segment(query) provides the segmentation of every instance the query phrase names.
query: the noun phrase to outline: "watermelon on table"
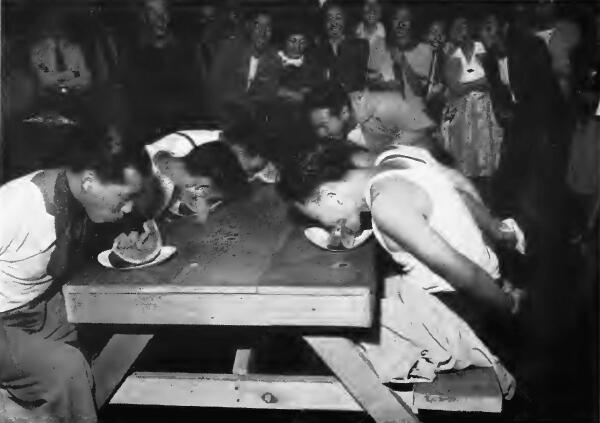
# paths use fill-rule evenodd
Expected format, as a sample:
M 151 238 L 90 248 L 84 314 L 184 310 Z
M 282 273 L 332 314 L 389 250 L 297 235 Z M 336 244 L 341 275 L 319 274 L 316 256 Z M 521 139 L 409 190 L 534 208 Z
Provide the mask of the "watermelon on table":
M 119 268 L 137 266 L 152 262 L 159 254 L 162 246 L 162 239 L 157 225 L 154 220 L 150 220 L 143 223 L 144 232 L 140 233 L 136 232 L 122 233 L 115 239 L 109 258 L 110 263 L 115 267 Z

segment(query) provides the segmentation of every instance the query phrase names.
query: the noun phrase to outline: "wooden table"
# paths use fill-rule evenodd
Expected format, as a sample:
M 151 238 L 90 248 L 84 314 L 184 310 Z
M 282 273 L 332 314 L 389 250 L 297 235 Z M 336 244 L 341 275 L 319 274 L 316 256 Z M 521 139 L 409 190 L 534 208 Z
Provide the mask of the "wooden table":
M 205 226 L 198 225 L 188 218 L 169 224 L 165 231 L 165 243 L 178 247 L 178 255 L 168 262 L 151 268 L 132 271 L 108 270 L 96 264 L 88 267 L 64 288 L 68 317 L 74 323 L 136 324 L 145 325 L 215 325 L 267 327 L 286 326 L 311 329 L 344 328 L 369 328 L 373 322 L 375 291 L 374 255 L 372 241 L 350 252 L 334 253 L 321 250 L 305 240 L 301 229 L 289 219 L 286 206 L 271 186 L 263 186 L 254 190 L 248 199 L 218 209 Z M 304 333 L 304 338 L 331 369 L 345 389 L 335 388 L 336 380 L 296 380 L 295 391 L 301 392 L 300 386 L 321 387 L 318 395 L 333 408 L 337 401 L 348 401 L 348 395 L 379 423 L 418 421 L 409 407 L 380 382 L 351 341 L 336 335 L 315 336 Z M 153 335 L 118 334 L 113 336 L 92 365 L 96 381 L 96 395 L 99 406 L 109 398 Z M 232 383 L 239 391 L 242 381 L 252 382 L 251 375 L 246 375 L 250 352 L 241 348 L 236 356 L 233 374 L 212 380 L 213 389 L 228 389 Z M 166 375 L 137 375 L 127 382 L 136 384 L 136 380 L 170 381 L 170 387 L 185 386 L 184 392 L 193 392 L 186 383 L 199 380 L 196 376 L 178 377 Z M 261 401 L 276 408 L 283 403 L 270 393 Z M 289 378 L 285 381 L 278 379 L 271 383 L 293 383 Z M 261 377 L 258 381 L 259 385 L 270 378 Z

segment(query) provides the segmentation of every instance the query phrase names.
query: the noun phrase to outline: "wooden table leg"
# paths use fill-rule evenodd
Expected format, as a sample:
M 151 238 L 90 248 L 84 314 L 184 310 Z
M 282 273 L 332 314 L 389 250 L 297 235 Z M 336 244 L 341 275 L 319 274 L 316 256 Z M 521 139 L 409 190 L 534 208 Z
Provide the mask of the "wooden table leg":
M 236 351 L 233 368 L 232 370 L 232 374 L 237 375 L 248 375 L 250 371 L 251 362 L 253 354 L 253 350 L 250 348 L 238 348 Z
M 356 346 L 348 339 L 341 337 L 304 336 L 305 340 L 329 367 L 352 396 L 377 423 L 415 423 L 419 421 L 410 408 L 398 397 L 393 394 L 388 388 L 381 384 L 380 380 L 361 356 Z
M 141 335 L 127 334 L 114 334 L 96 358 L 92 361 L 91 368 L 95 383 L 95 395 L 96 403 L 98 408 L 102 407 L 124 378 L 126 374 L 140 354 L 154 335 L 148 334 Z

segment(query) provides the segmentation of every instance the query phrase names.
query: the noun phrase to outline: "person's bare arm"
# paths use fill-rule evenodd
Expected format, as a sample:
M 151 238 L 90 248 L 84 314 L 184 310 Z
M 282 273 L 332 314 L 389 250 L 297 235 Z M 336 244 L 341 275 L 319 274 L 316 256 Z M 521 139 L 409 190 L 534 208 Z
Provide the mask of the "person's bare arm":
M 372 205 L 372 216 L 382 233 L 427 266 L 434 272 L 443 278 L 459 292 L 471 299 L 473 304 L 482 306 L 482 310 L 494 310 L 498 316 L 508 316 L 512 307 L 511 299 L 503 293 L 490 276 L 480 267 L 458 252 L 441 237 L 430 225 L 420 204 L 424 202 L 417 196 L 427 196 L 424 192 L 410 182 L 395 182 L 393 186 L 389 185 L 375 187 L 374 199 Z

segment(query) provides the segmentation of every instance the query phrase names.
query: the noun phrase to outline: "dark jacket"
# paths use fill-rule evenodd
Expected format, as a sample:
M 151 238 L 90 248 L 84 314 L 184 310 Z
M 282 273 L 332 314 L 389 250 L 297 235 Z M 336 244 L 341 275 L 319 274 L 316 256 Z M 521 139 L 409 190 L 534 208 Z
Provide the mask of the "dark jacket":
M 352 38 L 346 38 L 339 44 L 337 54 L 335 54 L 331 45 L 328 40 L 324 40 L 315 50 L 316 57 L 324 73 L 324 77 L 328 80 L 340 83 L 345 89 L 350 90 L 363 87 L 366 79 L 368 59 L 369 57 L 369 45 L 367 40 Z
M 226 39 L 219 47 L 207 79 L 206 98 L 210 104 L 205 105 L 216 118 L 221 116 L 228 102 L 234 101 L 267 102 L 275 98 L 277 87 L 280 60 L 275 50 L 270 48 L 261 54 L 254 79 L 250 86 L 247 86 L 249 70 L 253 49 L 250 41 L 244 38 Z
M 557 226 L 561 218 L 559 210 L 564 198 L 566 165 L 570 143 L 571 120 L 568 108 L 552 70 L 551 60 L 543 41 L 531 35 L 512 30 L 508 33 L 507 52 L 510 89 L 501 82 L 497 55 L 489 54 L 484 60 L 485 71 L 491 87 L 492 102 L 505 129 L 505 134 L 500 164 L 495 176 L 495 190 L 493 194 L 498 212 L 515 215 L 529 233 L 532 247 L 540 246 L 552 231 L 561 231 Z

